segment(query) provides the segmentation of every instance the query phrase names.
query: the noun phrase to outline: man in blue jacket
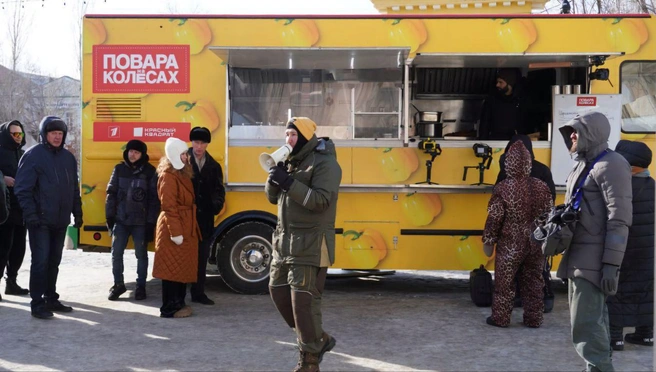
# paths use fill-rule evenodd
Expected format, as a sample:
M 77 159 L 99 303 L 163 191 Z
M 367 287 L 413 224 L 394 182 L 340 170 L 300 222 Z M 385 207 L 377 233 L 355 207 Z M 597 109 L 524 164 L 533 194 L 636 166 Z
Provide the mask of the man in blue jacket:
M 14 191 L 22 211 L 28 230 L 32 260 L 30 276 L 31 314 L 36 318 L 45 319 L 52 317 L 54 312 L 71 312 L 73 308 L 63 305 L 59 300 L 59 295 L 56 291 L 56 283 L 67 229 L 73 213 L 75 227 L 79 228 L 83 224 L 80 193 L 76 159 L 64 146 L 68 127 L 63 120 L 54 116 L 45 116 L 40 123 L 40 143 L 27 150 L 19 162 Z

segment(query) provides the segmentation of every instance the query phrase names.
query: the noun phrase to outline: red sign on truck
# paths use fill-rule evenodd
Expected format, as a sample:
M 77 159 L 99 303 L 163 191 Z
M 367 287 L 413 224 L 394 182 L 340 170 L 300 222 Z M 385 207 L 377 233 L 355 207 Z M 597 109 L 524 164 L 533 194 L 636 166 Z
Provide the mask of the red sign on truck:
M 190 50 L 188 45 L 93 45 L 93 93 L 190 93 Z
M 94 122 L 93 137 L 93 141 L 126 142 L 132 139 L 138 139 L 144 142 L 165 142 L 168 137 L 175 137 L 183 139 L 187 138 L 191 128 L 191 124 L 187 122 Z
M 596 106 L 596 97 L 590 97 L 587 96 L 583 97 L 577 97 L 577 106 Z

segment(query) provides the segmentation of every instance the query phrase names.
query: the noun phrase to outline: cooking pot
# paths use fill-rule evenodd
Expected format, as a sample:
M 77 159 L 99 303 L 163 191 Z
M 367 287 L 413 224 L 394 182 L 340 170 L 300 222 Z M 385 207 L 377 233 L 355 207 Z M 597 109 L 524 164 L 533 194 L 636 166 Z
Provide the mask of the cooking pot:
M 432 111 L 421 111 L 414 105 L 412 105 L 415 109 L 417 111 L 414 116 L 414 122 L 416 130 L 416 135 L 423 137 L 441 137 L 442 124 L 441 123 L 442 112 Z
M 420 137 L 442 137 L 442 124 L 438 122 L 415 122 L 416 131 L 416 135 Z

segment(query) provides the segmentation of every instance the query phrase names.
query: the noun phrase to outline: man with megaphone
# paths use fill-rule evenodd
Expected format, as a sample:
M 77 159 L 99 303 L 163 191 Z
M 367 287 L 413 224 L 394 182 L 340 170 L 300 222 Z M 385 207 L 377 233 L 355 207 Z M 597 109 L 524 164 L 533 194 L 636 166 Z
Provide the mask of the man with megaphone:
M 299 361 L 294 371 L 319 371 L 319 365 L 325 352 L 329 351 L 337 344 L 335 339 L 322 330 L 321 299 L 328 267 L 333 264 L 335 251 L 335 228 L 336 208 L 341 177 L 341 169 L 337 161 L 334 143 L 329 138 L 316 138 L 316 123 L 305 117 L 294 117 L 288 123 L 286 130 L 286 144 L 291 147 L 288 160 L 270 168 L 265 190 L 269 202 L 278 206 L 278 221 L 273 237 L 273 255 L 271 265 L 269 286 L 271 297 L 276 307 L 289 326 L 295 330 L 300 353 Z

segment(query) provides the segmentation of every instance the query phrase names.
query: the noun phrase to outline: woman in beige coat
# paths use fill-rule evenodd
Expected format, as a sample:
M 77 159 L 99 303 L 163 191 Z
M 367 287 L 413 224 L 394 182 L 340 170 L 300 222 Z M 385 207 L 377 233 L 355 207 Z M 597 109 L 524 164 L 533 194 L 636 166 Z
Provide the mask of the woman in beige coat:
M 157 171 L 159 177 L 158 182 L 158 194 L 161 204 L 161 211 L 157 222 L 155 243 L 156 251 L 153 270 L 153 277 L 162 279 L 162 299 L 163 303 L 160 309 L 160 316 L 167 318 L 173 317 L 178 318 L 187 317 L 192 314 L 192 309 L 185 304 L 186 284 L 195 282 L 197 275 L 198 257 L 197 248 L 198 240 L 200 236 L 196 219 L 196 209 L 193 185 L 191 180 L 193 172 L 189 163 L 186 143 L 176 138 L 169 138 L 166 142 L 165 148 L 166 156 L 161 159 Z

